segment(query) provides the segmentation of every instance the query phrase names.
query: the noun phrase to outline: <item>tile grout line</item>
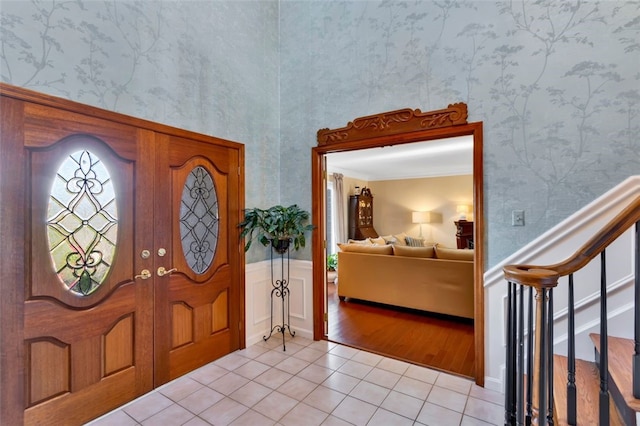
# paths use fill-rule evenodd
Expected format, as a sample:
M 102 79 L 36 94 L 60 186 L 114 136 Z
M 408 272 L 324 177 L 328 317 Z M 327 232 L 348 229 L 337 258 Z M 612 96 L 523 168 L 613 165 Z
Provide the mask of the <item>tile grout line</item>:
M 139 425 L 171 407 L 177 406 L 192 415 L 191 420 L 196 419 L 206 422 L 201 414 L 227 399 L 242 407 L 244 411 L 232 420 L 231 424 L 249 413 L 260 415 L 278 425 L 298 407 L 302 405 L 322 413 L 325 423 L 332 417 L 348 422 L 354 420 L 334 414 L 348 398 L 370 405 L 373 409 L 367 423 L 383 411 L 408 420 L 417 425 L 427 403 L 444 410 L 450 410 L 460 416 L 460 424 L 467 418 L 483 422 L 488 421 L 466 413 L 471 398 L 482 404 L 499 405 L 476 395 L 472 396 L 473 383 L 465 384 L 460 381 L 468 379 L 436 370 L 329 342 L 322 344 L 306 339 L 301 339 L 297 342 L 291 341 L 287 343 L 290 348 L 292 344 L 299 346 L 295 352 L 276 361 L 277 347 L 262 342 L 227 355 L 168 383 L 115 410 L 107 415 L 120 411 Z M 155 393 L 165 398 L 172 403 L 142 420 L 137 420 L 124 409 Z M 275 392 L 296 402 L 292 407 L 278 414 L 279 418 L 275 420 L 254 408 Z M 197 414 L 180 403 L 205 387 L 223 397 Z M 405 411 L 399 413 L 382 406 L 394 393 L 403 397 L 416 399 L 420 401 L 416 414 L 408 417 Z M 306 399 L 319 389 L 324 389 L 341 395 L 341 399 L 328 412 L 312 404 Z M 183 395 L 177 401 L 162 393 L 179 381 L 187 378 L 198 384 L 198 388 Z M 264 387 L 269 391 L 250 406 L 242 402 L 241 394 L 232 395 L 252 383 Z M 310 384 L 307 392 L 299 399 L 282 392 L 281 388 L 295 378 Z M 423 398 L 407 393 L 409 389 L 395 390 L 404 378 L 430 387 Z M 275 370 L 291 376 L 274 388 L 256 381 L 262 375 Z M 224 370 L 224 374 L 207 383 L 203 383 L 194 377 L 195 373 L 211 365 Z M 226 394 L 217 390 L 213 384 L 227 376 L 230 381 L 236 376 L 246 382 Z M 337 373 L 354 380 L 347 393 L 329 386 L 327 381 Z M 445 402 L 449 393 L 464 396 L 464 403 L 459 411 L 449 408 Z M 325 370 L 314 380 L 300 375 L 314 365 Z M 294 358 L 299 366 L 304 365 L 293 374 L 278 366 Z M 391 374 L 389 381 L 398 376 L 389 386 L 379 384 L 373 376 L 369 377 L 374 372 L 381 375 Z M 322 354 L 312 359 L 296 357 L 306 349 L 312 349 Z M 379 387 L 385 393 L 379 403 L 368 402 L 378 399 L 380 395 L 368 397 L 366 393 L 376 389 L 372 386 Z M 439 402 L 428 401 L 434 390 L 445 394 Z M 248 368 L 245 373 L 252 378 L 236 372 L 248 363 L 255 363 L 255 370 Z M 257 359 L 272 352 L 274 365 Z M 380 364 L 387 360 L 391 362 L 386 368 Z M 336 357 L 336 361 L 327 360 L 328 355 Z M 353 394 L 362 384 L 365 388 Z M 422 376 L 423 370 L 429 375 Z

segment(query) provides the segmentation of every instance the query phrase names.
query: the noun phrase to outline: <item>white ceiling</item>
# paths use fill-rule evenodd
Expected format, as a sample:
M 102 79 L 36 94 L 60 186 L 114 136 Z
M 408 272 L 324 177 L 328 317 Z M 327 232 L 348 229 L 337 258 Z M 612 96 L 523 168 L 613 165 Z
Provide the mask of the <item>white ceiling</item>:
M 409 143 L 383 147 L 327 154 L 327 169 L 329 173 L 341 173 L 346 176 L 369 181 L 406 179 L 426 177 L 465 175 L 473 173 L 473 136 L 468 136 L 457 137 L 423 142 Z

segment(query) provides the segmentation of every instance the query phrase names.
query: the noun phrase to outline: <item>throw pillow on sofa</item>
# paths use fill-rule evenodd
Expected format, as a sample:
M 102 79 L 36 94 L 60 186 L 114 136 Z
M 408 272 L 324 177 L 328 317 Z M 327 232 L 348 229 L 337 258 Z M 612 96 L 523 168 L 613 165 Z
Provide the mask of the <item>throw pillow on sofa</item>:
M 367 238 L 362 240 L 348 239 L 347 243 L 350 244 L 362 244 L 367 245 L 371 244 L 371 242 L 369 238 Z
M 397 240 L 397 239 L 395 236 L 391 235 L 384 235 L 386 236 L 382 236 L 379 238 L 383 238 L 386 244 L 396 244 Z
M 338 246 L 342 252 L 351 252 L 372 254 L 393 255 L 393 246 L 389 245 L 379 245 L 347 244 L 340 244 L 339 242 Z
M 424 258 L 435 258 L 435 247 L 422 247 L 400 246 L 393 246 L 393 252 L 395 256 L 413 257 Z
M 400 245 L 406 245 L 406 238 L 407 236 L 405 232 L 398 234 L 394 234 L 393 236 L 396 240 L 397 241 L 393 244 Z
M 376 245 L 386 245 L 387 243 L 383 237 L 378 237 L 376 238 L 369 238 L 370 243 Z
M 406 244 L 407 246 L 416 247 L 424 247 L 424 240 L 421 238 L 417 238 L 406 236 L 405 238 Z

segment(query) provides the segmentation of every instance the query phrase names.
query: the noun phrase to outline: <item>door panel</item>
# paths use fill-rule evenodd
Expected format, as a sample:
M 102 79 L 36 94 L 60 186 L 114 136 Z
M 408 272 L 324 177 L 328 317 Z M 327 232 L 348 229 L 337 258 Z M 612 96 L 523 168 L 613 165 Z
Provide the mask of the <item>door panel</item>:
M 168 136 L 158 136 L 160 151 L 167 154 L 158 156 L 158 187 L 165 197 L 157 193 L 156 218 L 156 246 L 169 248 L 165 255 L 157 259 L 157 264 L 176 271 L 159 278 L 156 294 L 156 385 L 164 383 L 240 347 L 240 278 L 234 265 L 240 261 L 237 242 L 239 238 L 236 223 L 229 218 L 237 217 L 238 206 L 235 195 L 240 191 L 238 151 L 227 147 L 214 145 L 205 141 L 196 141 Z M 167 193 L 170 194 L 171 209 L 160 205 L 167 200 Z
M 25 424 L 76 424 L 97 416 L 152 389 L 152 310 L 153 280 L 133 279 L 138 272 L 152 267 L 152 261 L 135 255 L 153 243 L 150 225 L 138 212 L 150 210 L 152 198 L 135 192 L 134 188 L 153 187 L 152 176 L 143 170 L 153 170 L 153 164 L 147 156 L 138 155 L 137 146 L 151 145 L 154 136 L 147 132 L 78 115 L 61 123 L 59 114 L 50 108 L 29 106 L 25 110 L 25 144 L 29 174 L 29 270 L 25 291 L 24 315 L 25 375 Z M 113 199 L 104 196 L 108 184 L 113 190 Z M 84 132 L 100 128 L 100 137 Z M 104 165 L 108 174 L 100 175 L 99 165 Z M 71 167 L 66 174 L 62 172 L 65 161 Z M 61 188 L 52 192 L 54 185 Z

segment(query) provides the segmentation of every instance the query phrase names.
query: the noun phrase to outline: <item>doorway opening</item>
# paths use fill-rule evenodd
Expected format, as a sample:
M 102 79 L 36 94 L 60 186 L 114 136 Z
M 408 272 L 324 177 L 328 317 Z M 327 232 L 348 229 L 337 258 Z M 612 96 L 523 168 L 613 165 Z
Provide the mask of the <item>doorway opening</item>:
M 474 301 L 473 305 L 474 377 L 477 385 L 483 385 L 484 371 L 484 350 L 483 261 L 484 232 L 483 209 L 482 150 L 482 122 L 470 123 L 466 121 L 467 113 L 465 104 L 454 104 L 445 109 L 423 113 L 419 110 L 406 109 L 357 118 L 343 128 L 331 130 L 323 129 L 318 132 L 318 146 L 312 149 L 312 170 L 313 212 L 314 220 L 318 225 L 313 234 L 314 300 L 314 339 L 328 339 L 328 316 L 326 268 L 327 240 L 326 158 L 330 153 L 347 152 L 355 152 L 366 149 L 400 145 L 413 146 L 417 142 L 434 142 L 439 140 L 467 136 L 473 139 L 473 192 L 472 209 L 475 225 L 473 232 L 474 250 L 473 293 Z
M 370 189 L 373 203 L 373 227 L 377 237 L 357 241 L 366 245 L 405 244 L 404 235 L 422 243 L 427 249 L 424 254 L 435 255 L 434 247 L 455 248 L 462 243 L 457 235 L 458 205 L 471 206 L 473 197 L 473 139 L 469 136 L 327 154 L 326 200 L 327 204 L 326 229 L 327 255 L 331 256 L 344 244 L 358 239 L 356 228 L 357 214 L 353 209 L 361 188 Z M 448 286 L 431 266 L 447 263 L 447 275 L 457 275 L 459 285 L 469 294 L 466 305 L 472 310 L 473 274 L 472 259 L 461 269 L 458 261 L 414 259 L 407 262 L 396 262 L 396 257 L 340 254 L 333 259 L 343 258 L 346 263 L 340 274 L 346 282 L 341 286 L 333 279 L 336 273 L 328 272 L 327 286 L 327 340 L 352 346 L 390 357 L 469 377 L 474 373 L 473 319 L 428 312 L 430 304 L 417 301 L 422 293 L 413 293 L 409 298 L 423 309 L 409 309 L 399 297 L 378 295 L 379 290 L 412 292 L 422 285 L 428 289 L 425 293 L 441 292 L 445 302 L 454 299 L 457 307 L 462 300 L 444 294 L 447 290 L 440 287 Z M 354 276 L 354 266 L 376 269 L 371 278 L 366 270 Z M 337 183 L 343 186 L 343 196 L 339 200 L 332 189 Z M 347 228 L 337 232 L 336 220 L 339 215 Z M 465 226 L 473 226 L 473 216 L 466 214 Z M 354 256 L 372 261 L 354 265 Z M 354 279 L 367 282 L 352 289 Z M 442 305 L 435 308 L 447 312 L 452 308 Z M 426 280 L 419 284 L 408 280 Z M 327 262 L 329 272 L 333 265 Z

